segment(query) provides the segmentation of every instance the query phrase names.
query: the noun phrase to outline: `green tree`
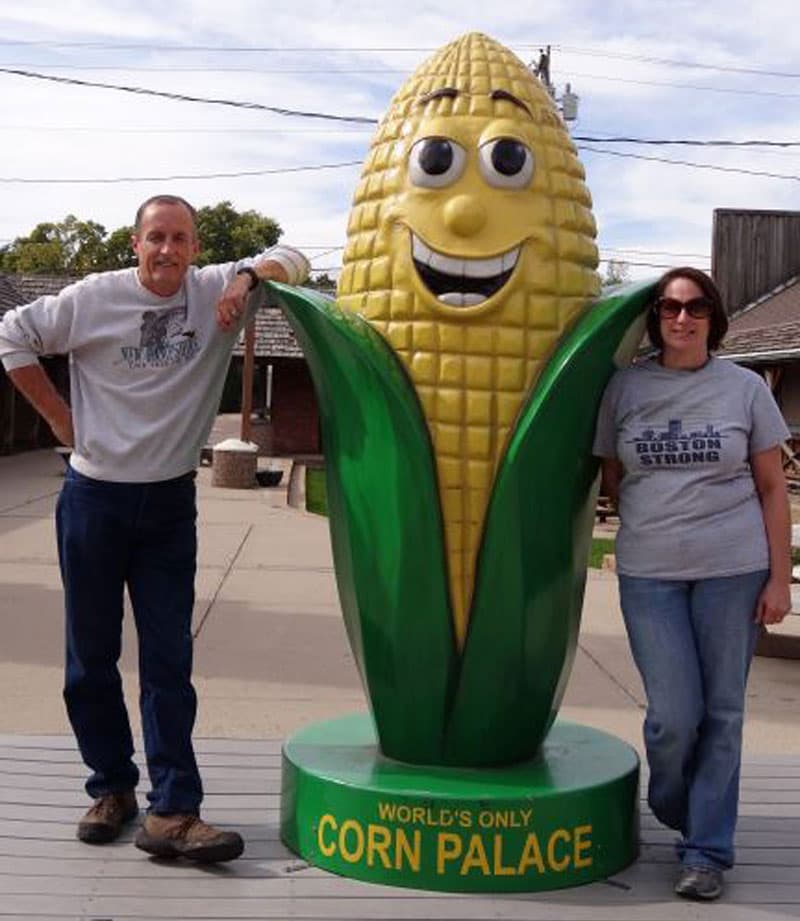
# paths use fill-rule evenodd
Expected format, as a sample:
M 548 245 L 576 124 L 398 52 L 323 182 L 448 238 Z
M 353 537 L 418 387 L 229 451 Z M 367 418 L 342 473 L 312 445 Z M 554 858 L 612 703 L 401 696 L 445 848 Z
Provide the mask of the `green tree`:
M 105 248 L 102 270 L 112 270 L 130 267 L 136 265 L 136 257 L 131 244 L 131 239 L 133 232 L 133 226 L 123 226 L 113 231 L 105 241 Z
M 82 220 L 68 214 L 63 221 L 40 223 L 26 236 L 16 238 L 12 243 L 0 250 L 0 271 L 27 274 L 64 274 L 80 276 L 93 272 L 124 268 L 137 264 L 131 245 L 132 226 L 122 226 L 108 234 L 102 225 L 92 220 Z M 231 261 L 253 255 L 276 243 L 283 232 L 276 221 L 253 210 L 237 212 L 227 200 L 214 205 L 204 207 L 198 210 L 197 225 L 201 248 L 197 265 Z
M 253 210 L 237 212 L 229 201 L 223 201 L 214 206 L 205 206 L 197 211 L 197 227 L 201 250 L 196 261 L 199 266 L 215 263 L 233 261 L 253 255 L 276 243 L 282 234 L 282 230 L 276 221 Z
M 73 215 L 67 215 L 64 221 L 39 223 L 27 237 L 19 237 L 3 250 L 0 260 L 0 265 L 4 271 L 35 274 L 40 273 L 53 273 L 81 275 L 103 268 L 105 228 L 97 222 L 80 220 Z

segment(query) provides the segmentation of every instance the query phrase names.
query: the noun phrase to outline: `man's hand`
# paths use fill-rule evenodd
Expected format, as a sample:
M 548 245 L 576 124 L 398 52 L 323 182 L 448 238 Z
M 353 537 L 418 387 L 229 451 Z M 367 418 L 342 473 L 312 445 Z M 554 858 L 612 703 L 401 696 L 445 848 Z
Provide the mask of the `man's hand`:
M 54 435 L 62 445 L 69 447 L 74 447 L 74 434 L 72 422 L 72 414 L 69 408 L 65 406 L 63 413 L 59 413 L 55 418 L 48 419 L 48 423 Z
M 235 328 L 240 318 L 244 314 L 251 288 L 251 276 L 249 272 L 237 275 L 223 292 L 217 304 L 217 324 L 223 331 L 229 331 Z M 252 264 L 252 270 L 262 282 L 272 280 L 286 283 L 289 279 L 286 268 L 277 260 L 267 258 Z
M 248 274 L 237 275 L 223 292 L 216 306 L 217 324 L 223 331 L 230 331 L 234 329 L 245 312 L 250 291 L 251 279 Z

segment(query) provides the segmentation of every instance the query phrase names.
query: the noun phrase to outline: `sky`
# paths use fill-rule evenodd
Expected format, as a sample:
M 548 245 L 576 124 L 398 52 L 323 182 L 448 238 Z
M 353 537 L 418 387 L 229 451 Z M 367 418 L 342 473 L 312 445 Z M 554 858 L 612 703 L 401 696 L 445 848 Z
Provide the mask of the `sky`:
M 300 6 L 259 1 L 113 0 L 4 0 L 0 8 L 0 246 L 29 233 L 38 222 L 62 220 L 67 214 L 100 222 L 109 231 L 130 223 L 140 201 L 161 191 L 181 195 L 199 207 L 227 200 L 240 210 L 253 208 L 279 221 L 285 241 L 306 251 L 316 272 L 337 273 L 352 196 L 374 128 L 370 123 L 282 115 L 258 108 L 185 101 L 11 74 L 6 70 L 275 108 L 360 119 L 378 119 L 406 78 L 436 50 L 465 32 L 482 31 L 514 51 L 526 63 L 538 59 L 540 47 L 551 46 L 551 78 L 559 98 L 568 84 L 579 97 L 578 119 L 570 124 L 594 202 L 603 273 L 610 258 L 628 263 L 631 279 L 653 277 L 672 264 L 709 268 L 714 208 L 800 210 L 800 40 L 795 0 L 771 0 L 757 8 L 743 0 L 622 0 L 491 4 L 481 0 L 391 0 L 308 0 Z M 621 137 L 645 140 L 795 142 L 795 147 L 734 147 L 620 143 L 608 140 Z

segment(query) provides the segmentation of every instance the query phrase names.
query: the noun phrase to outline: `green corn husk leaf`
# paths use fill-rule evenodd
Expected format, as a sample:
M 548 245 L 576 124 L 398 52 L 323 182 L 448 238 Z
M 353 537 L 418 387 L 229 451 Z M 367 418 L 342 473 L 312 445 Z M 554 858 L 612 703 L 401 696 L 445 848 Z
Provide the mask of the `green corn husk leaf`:
M 648 304 L 653 284 L 632 285 L 594 304 L 565 337 L 544 370 L 522 410 L 496 478 L 477 564 L 475 590 L 459 683 L 447 731 L 446 763 L 482 765 L 511 763 L 533 756 L 558 711 L 576 650 L 598 484 L 598 463 L 591 453 L 597 410 L 606 384 L 616 366 L 628 364 L 643 334 L 643 322 L 635 323 Z
M 646 305 L 652 285 L 631 286 L 595 304 L 560 344 L 525 404 L 496 479 L 479 557 L 467 642 L 460 660 L 453 633 L 437 480 L 428 429 L 412 382 L 389 345 L 361 318 L 338 310 L 334 301 L 309 291 L 272 283 L 309 363 L 321 411 L 331 532 L 338 587 L 349 638 L 371 705 L 382 749 L 388 756 L 411 762 L 480 765 L 510 763 L 535 754 L 555 716 L 575 653 L 596 494 L 597 464 L 590 454 L 594 423 L 602 392 L 616 364 L 628 362 L 642 334 L 633 325 Z
M 441 759 L 446 715 L 455 685 L 457 658 L 450 609 L 442 524 L 432 449 L 426 424 L 413 387 L 397 357 L 377 332 L 358 316 L 338 310 L 333 300 L 308 290 L 272 284 L 308 361 L 318 399 L 326 461 L 326 483 L 335 570 L 347 633 L 371 706 L 383 753 L 402 760 L 435 763 Z

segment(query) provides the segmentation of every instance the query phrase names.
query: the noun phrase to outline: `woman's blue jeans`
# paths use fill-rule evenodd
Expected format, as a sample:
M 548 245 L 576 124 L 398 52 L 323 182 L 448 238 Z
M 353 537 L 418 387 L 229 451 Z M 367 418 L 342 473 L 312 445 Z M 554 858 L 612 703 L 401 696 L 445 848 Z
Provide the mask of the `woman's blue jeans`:
M 152 791 L 148 795 L 151 810 L 158 813 L 198 813 L 203 792 L 191 740 L 196 711 L 196 696 L 191 681 L 192 655 L 191 623 L 197 546 L 194 473 L 168 481 L 144 484 L 97 481 L 68 469 L 56 510 L 58 545 L 66 608 L 66 667 L 64 696 L 68 713 L 84 761 L 92 771 L 85 788 L 91 797 L 135 788 L 140 775 L 132 759 L 133 741 L 117 663 L 121 652 L 124 585 L 128 588 L 138 635 L 141 720 Z
M 746 681 L 759 629 L 754 619 L 757 600 L 768 576 L 768 570 L 726 577 L 686 581 L 619 576 L 621 603 L 632 653 L 644 683 L 648 706 L 643 730 L 650 772 L 648 803 L 659 821 L 681 832 L 683 839 L 678 848 L 683 865 L 726 869 L 734 864 L 733 840 L 737 818 L 742 734 Z

